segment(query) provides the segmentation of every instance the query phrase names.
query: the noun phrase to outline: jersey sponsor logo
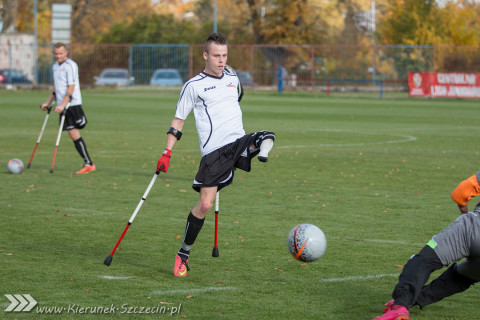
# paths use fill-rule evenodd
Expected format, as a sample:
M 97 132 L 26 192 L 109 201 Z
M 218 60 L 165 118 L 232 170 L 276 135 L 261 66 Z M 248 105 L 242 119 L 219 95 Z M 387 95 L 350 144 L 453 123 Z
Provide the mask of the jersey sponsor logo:
M 237 87 L 235 85 L 230 82 L 228 85 L 225 86 L 229 87 Z
M 211 90 L 216 88 L 216 86 L 210 86 L 212 87 L 204 88 L 204 92 Z

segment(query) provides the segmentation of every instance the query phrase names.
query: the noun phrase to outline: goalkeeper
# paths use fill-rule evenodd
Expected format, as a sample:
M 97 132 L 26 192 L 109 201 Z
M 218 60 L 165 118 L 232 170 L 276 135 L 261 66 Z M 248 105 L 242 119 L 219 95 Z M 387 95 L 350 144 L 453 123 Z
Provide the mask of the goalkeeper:
M 480 280 L 480 203 L 474 208 L 473 212 L 468 212 L 468 201 L 480 194 L 479 180 L 480 176 L 480 171 L 474 175 L 461 182 L 451 194 L 452 199 L 456 202 L 462 214 L 450 225 L 432 238 L 419 253 L 411 257 L 400 275 L 399 280 L 392 294 L 394 299 L 387 303 L 383 315 L 373 320 L 403 320 L 410 319 L 408 308 L 417 305 L 421 308 L 450 296 L 464 291 Z M 450 267 L 429 284 L 425 285 L 429 278 L 431 273 L 449 265 Z M 457 261 L 467 258 L 458 265 Z
M 183 242 L 175 258 L 175 263 L 173 272 L 175 276 L 182 277 L 187 275 L 189 257 L 191 248 L 204 223 L 206 215 L 212 207 L 217 191 L 231 184 L 233 180 L 235 168 L 249 172 L 251 168 L 251 159 L 257 155 L 259 160 L 263 162 L 267 162 L 269 152 L 273 146 L 275 136 L 274 132 L 264 131 L 246 134 L 243 127 L 242 112 L 239 103 L 243 94 L 242 87 L 236 74 L 233 69 L 226 65 L 228 52 L 226 39 L 222 34 L 214 33 L 209 35 L 205 43 L 203 55 L 205 66 L 204 70 L 184 84 L 177 105 L 175 116 L 167 133 L 167 140 L 165 149 L 157 165 L 157 170 L 167 172 L 172 151 L 175 144 L 181 137 L 184 123 L 189 113 L 193 110 L 198 134 L 202 158 L 192 187 L 199 193 L 199 200 L 187 217 L 187 222 Z

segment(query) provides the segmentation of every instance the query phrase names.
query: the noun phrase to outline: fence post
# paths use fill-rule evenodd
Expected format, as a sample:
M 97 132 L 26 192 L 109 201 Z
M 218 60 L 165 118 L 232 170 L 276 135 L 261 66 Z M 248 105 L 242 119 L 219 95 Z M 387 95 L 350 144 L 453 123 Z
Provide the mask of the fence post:
M 12 82 L 12 75 L 11 77 L 12 72 L 13 71 L 11 71 L 13 67 L 12 64 L 12 54 L 13 52 L 12 47 L 13 45 L 8 40 L 8 45 L 9 45 L 8 49 L 9 51 L 8 55 L 9 59 L 9 67 L 7 83 L 11 84 Z
M 279 67 L 278 72 L 278 93 L 282 93 L 283 91 L 283 86 L 282 73 L 282 69 L 283 68 Z
M 132 71 L 133 65 L 133 44 L 130 44 L 129 47 L 129 56 L 128 60 L 129 66 L 129 76 L 132 76 L 133 74 L 133 69 Z
M 190 80 L 193 76 L 193 45 L 189 45 L 189 78 Z

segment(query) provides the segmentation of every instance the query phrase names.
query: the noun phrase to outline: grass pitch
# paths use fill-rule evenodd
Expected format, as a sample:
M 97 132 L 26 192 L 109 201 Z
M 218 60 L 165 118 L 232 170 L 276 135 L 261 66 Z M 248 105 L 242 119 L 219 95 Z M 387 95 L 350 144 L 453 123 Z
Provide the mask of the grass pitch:
M 277 140 L 267 164 L 254 161 L 251 173 L 237 170 L 233 184 L 220 193 L 219 258 L 212 258 L 215 215 L 211 212 L 192 250 L 189 276 L 180 280 L 172 275 L 174 257 L 182 241 L 187 215 L 198 199 L 190 186 L 201 159 L 192 113 L 186 123 L 182 139 L 174 149 L 168 174 L 161 173 L 143 206 L 115 254 L 110 268 L 103 265 L 103 260 L 110 253 L 154 174 L 157 160 L 164 148 L 167 130 L 174 113 L 178 93 L 83 90 L 83 101 L 89 123 L 82 134 L 97 168 L 97 172 L 82 176 L 73 175 L 83 164 L 66 132 L 62 136 L 53 175 L 49 173 L 58 129 L 58 116 L 52 113 L 31 167 L 19 175 L 8 174 L 6 166 L 9 159 L 18 158 L 27 164 L 45 116 L 37 107 L 49 94 L 45 91 L 0 91 L 0 163 L 5 164 L 0 176 L 0 214 L 2 225 L 0 236 L 0 267 L 2 278 L 0 297 L 0 319 L 95 319 L 166 318 L 171 316 L 190 319 L 370 319 L 380 314 L 384 303 L 389 299 L 402 265 L 434 235 L 453 221 L 459 212 L 449 195 L 459 182 L 477 172 L 479 153 L 477 141 L 480 134 L 478 101 L 450 100 L 343 98 L 295 93 L 275 94 L 247 93 L 242 102 L 245 130 L 251 132 L 266 129 L 276 132 Z M 304 222 L 316 224 L 325 232 L 328 242 L 326 255 L 314 263 L 303 264 L 291 258 L 286 247 L 286 237 L 291 227 Z M 473 288 L 422 310 L 411 308 L 412 319 L 474 319 L 477 315 L 478 288 Z M 3 312 L 10 304 L 4 294 L 30 294 L 39 304 L 30 312 Z

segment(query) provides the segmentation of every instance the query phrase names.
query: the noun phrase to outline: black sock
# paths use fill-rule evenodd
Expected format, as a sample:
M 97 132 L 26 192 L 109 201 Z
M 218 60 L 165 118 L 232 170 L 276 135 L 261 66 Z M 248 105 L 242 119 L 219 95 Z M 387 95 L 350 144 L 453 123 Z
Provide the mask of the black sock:
M 74 141 L 74 144 L 78 152 L 82 158 L 83 158 L 86 165 L 91 165 L 93 164 L 88 153 L 86 145 L 81 136 L 80 138 Z
M 188 258 L 190 251 L 191 247 L 195 241 L 199 233 L 203 226 L 205 219 L 200 219 L 196 217 L 190 212 L 189 216 L 188 216 L 183 245 L 177 253 L 185 258 Z
M 183 260 L 185 260 L 189 258 L 190 251 L 188 249 L 188 251 L 184 249 L 183 250 L 182 246 L 178 252 L 178 256 L 179 254 Z

